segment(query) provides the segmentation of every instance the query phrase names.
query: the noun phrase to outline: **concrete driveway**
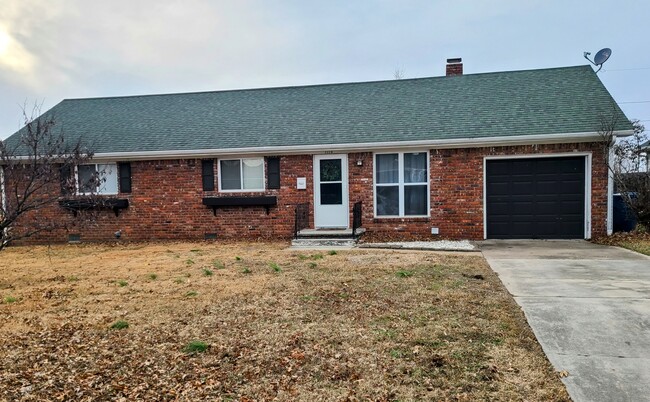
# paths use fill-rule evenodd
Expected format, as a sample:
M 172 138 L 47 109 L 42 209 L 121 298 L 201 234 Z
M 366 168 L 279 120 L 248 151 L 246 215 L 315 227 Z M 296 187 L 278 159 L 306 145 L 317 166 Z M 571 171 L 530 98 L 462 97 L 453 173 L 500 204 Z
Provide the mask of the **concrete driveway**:
M 650 401 L 650 257 L 615 247 L 595 245 L 585 241 L 514 241 L 486 241 L 481 244 L 483 255 L 522 308 L 536 336 L 552 364 L 558 371 L 565 370 L 570 374 L 563 380 L 574 401 Z

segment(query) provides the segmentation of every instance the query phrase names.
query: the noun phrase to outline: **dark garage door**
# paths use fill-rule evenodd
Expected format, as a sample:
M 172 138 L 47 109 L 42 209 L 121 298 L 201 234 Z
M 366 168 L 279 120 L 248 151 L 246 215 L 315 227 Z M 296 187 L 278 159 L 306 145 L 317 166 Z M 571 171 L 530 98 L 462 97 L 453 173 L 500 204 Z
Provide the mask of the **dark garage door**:
M 486 161 L 486 194 L 487 238 L 498 239 L 529 239 L 533 238 L 556 239 L 584 238 L 585 204 L 585 157 L 567 157 L 565 158 L 543 158 L 492 160 Z

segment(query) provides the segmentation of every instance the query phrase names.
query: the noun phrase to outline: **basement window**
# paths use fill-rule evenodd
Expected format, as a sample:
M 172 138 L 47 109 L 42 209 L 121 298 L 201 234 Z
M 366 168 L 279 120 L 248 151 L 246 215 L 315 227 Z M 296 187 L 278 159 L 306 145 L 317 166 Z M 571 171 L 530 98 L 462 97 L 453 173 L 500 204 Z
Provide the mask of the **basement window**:
M 245 191 L 264 191 L 264 158 L 243 158 L 241 159 L 219 160 L 219 190 L 224 192 Z
M 83 195 L 97 194 L 104 195 L 113 195 L 118 194 L 118 173 L 117 164 L 112 163 L 106 164 L 91 164 L 79 165 L 76 170 L 77 178 L 77 190 L 78 194 Z

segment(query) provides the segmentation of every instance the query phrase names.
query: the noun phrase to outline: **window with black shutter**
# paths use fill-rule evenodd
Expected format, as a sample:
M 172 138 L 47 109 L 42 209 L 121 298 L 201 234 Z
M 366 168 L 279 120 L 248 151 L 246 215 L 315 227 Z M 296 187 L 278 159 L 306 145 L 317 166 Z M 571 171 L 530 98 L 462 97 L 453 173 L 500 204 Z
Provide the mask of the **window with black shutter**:
M 61 195 L 71 195 L 74 191 L 74 186 L 73 188 L 74 183 L 72 180 L 72 167 L 68 165 L 62 165 L 59 169 L 60 180 L 61 188 Z
M 267 175 L 268 189 L 280 189 L 280 157 L 267 157 Z
M 203 191 L 214 191 L 214 160 L 202 160 L 202 183 Z
M 131 166 L 129 162 L 119 163 L 119 193 L 131 193 L 132 189 L 131 190 L 132 185 L 131 174 Z

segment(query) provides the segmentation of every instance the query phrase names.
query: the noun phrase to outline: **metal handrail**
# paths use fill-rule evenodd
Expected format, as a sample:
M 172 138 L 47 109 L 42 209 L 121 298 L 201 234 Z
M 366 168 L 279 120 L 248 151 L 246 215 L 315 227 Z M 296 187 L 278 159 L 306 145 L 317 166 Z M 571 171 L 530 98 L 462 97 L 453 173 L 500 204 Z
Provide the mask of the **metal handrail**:
M 356 231 L 361 227 L 362 223 L 362 201 L 357 201 L 353 206 L 353 217 L 352 222 L 353 220 L 352 235 L 356 237 Z
M 309 227 L 309 203 L 296 204 L 295 215 L 294 238 L 298 238 L 298 234 L 301 230 Z

